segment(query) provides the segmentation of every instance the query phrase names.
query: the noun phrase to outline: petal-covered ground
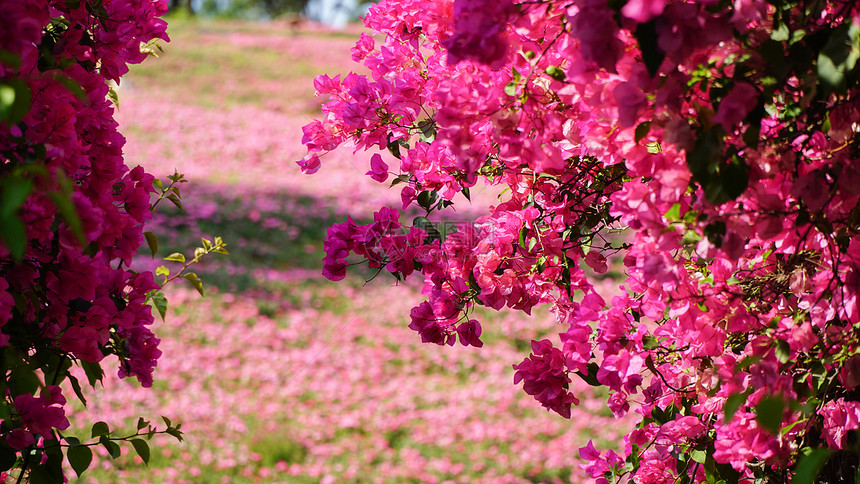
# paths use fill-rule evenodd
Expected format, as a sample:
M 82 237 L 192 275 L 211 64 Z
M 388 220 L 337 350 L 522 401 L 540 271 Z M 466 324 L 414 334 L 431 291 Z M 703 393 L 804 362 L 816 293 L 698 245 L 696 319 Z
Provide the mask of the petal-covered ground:
M 104 389 L 88 392 L 89 406 L 71 417 L 82 438 L 88 423 L 103 419 L 114 428 L 132 431 L 139 415 L 158 423 L 162 414 L 182 424 L 186 442 L 156 437 L 148 469 L 126 444 L 118 461 L 102 455 L 79 482 L 288 482 L 586 482 L 577 451 L 590 440 L 611 448 L 628 425 L 613 418 L 604 398 L 579 381 L 574 389 L 583 400 L 569 421 L 548 412 L 513 384 L 513 365 L 528 355 L 530 339 L 553 333 L 555 322 L 548 314 L 478 313 L 484 328 L 483 349 L 422 345 L 417 334 L 407 328 L 409 311 L 422 297 L 414 284 L 397 285 L 383 274 L 366 285 L 360 274 L 335 285 L 321 278 L 322 243 L 327 226 L 350 215 L 363 219 L 384 205 L 399 206 L 399 194 L 363 175 L 369 168 L 369 155 L 338 152 L 323 159 L 323 169 L 314 176 L 303 176 L 293 162 L 302 156 L 301 129 L 321 104 L 313 96 L 313 75 L 346 73 L 351 67 L 349 50 L 358 35 L 282 24 L 172 22 L 165 54 L 134 70 L 121 84 L 118 118 L 128 139 L 125 159 L 163 177 L 177 169 L 191 181 L 181 186 L 184 211 L 162 205 L 149 228 L 160 237 L 160 257 L 180 249 L 188 253 L 201 237 L 223 236 L 231 255 L 207 259 L 194 269 L 203 278 L 208 297 L 203 301 L 193 289 L 177 286 L 168 288 L 169 316 L 154 327 L 163 351 L 151 390 L 118 379 L 110 371 Z M 474 207 L 462 207 L 454 217 L 468 220 L 494 200 L 493 189 L 473 190 Z M 138 267 L 154 267 L 164 263 L 142 252 Z

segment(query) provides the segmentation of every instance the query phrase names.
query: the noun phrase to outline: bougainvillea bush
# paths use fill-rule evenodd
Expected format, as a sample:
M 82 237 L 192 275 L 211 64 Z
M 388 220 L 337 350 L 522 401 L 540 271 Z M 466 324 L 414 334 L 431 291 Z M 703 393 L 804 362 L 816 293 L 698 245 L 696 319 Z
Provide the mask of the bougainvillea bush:
M 482 325 L 472 312 L 476 305 L 530 312 L 536 305 L 547 305 L 557 318 L 559 338 L 531 341 L 531 354 L 515 366 L 514 382 L 548 409 L 566 418 L 579 400 L 571 384 L 576 379 L 609 389 L 608 405 L 618 418 L 634 411 L 640 423 L 627 434 L 622 455 L 584 442 L 580 454 L 596 481 L 673 482 L 843 482 L 857 477 L 860 416 L 860 238 L 860 137 L 860 65 L 860 8 L 854 1 L 718 0 L 576 0 L 568 1 L 388 0 L 375 5 L 363 22 L 376 34 L 362 36 L 351 53 L 371 74 L 316 78 L 317 94 L 329 96 L 321 119 L 303 127 L 308 154 L 297 163 L 306 174 L 318 171 L 329 152 L 342 144 L 373 152 L 367 176 L 400 189 L 403 206 L 381 208 L 368 225 L 348 220 L 329 229 L 323 273 L 331 280 L 343 279 L 356 258 L 401 280 L 422 273 L 426 300 L 411 310 L 411 327 L 425 343 L 482 347 Z M 498 184 L 507 190 L 479 219 L 451 230 L 436 223 L 441 213 L 464 201 L 477 184 Z M 623 264 L 625 277 L 612 298 L 599 295 L 592 284 L 613 262 Z M 400 209 L 420 206 L 427 215 L 402 221 Z
M 103 377 L 102 361 L 121 377 L 135 377 L 144 388 L 152 385 L 152 372 L 161 353 L 149 326 L 153 321 L 153 305 L 163 312 L 165 303 L 152 272 L 134 272 L 127 268 L 145 238 L 142 224 L 151 217 L 151 196 L 180 202 L 177 184 L 184 180 L 177 173 L 166 186 L 138 167 L 131 169 L 123 162 L 123 141 L 113 117 L 116 94 L 109 86 L 128 71 L 127 65 L 141 62 L 155 47 L 156 39 L 167 39 L 165 22 L 158 17 L 166 12 L 166 4 L 157 0 L 1 0 L 0 5 L 0 167 L 0 236 L 0 365 L 2 369 L 0 411 L 0 481 L 63 482 L 64 457 L 79 475 L 92 460 L 92 446 L 101 445 L 113 456 L 120 454 L 117 440 L 128 440 L 145 461 L 150 453 L 145 438 L 157 433 L 154 427 L 141 419 L 135 433 L 115 434 L 105 422 L 97 422 L 76 438 L 66 416 L 68 398 L 59 387 L 64 381 L 83 402 L 82 384 L 94 385 Z M 83 383 L 70 372 L 72 365 L 83 367 Z M 182 433 L 166 419 L 167 432 L 179 437 Z M 154 249 L 155 238 L 146 235 Z

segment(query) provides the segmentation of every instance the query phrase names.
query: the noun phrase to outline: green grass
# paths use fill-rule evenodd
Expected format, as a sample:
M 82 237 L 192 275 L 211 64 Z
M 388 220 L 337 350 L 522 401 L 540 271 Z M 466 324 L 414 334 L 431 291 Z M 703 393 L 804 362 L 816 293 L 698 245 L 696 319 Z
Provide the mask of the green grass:
M 262 23 L 235 21 L 215 21 L 176 17 L 169 20 L 168 32 L 171 42 L 159 42 L 163 52 L 141 64 L 133 66 L 123 82 L 154 91 L 182 102 L 217 109 L 241 105 L 249 105 L 292 111 L 296 109 L 295 99 L 310 100 L 314 95 L 313 77 L 323 72 L 340 72 L 346 66 L 326 64 L 320 60 L 311 48 L 285 52 L 283 44 L 292 40 L 307 43 L 310 36 L 325 50 L 327 42 L 333 42 L 348 53 L 349 41 L 356 38 L 355 34 L 343 33 L 305 33 L 290 28 L 284 23 Z M 246 45 L 236 44 L 236 35 L 254 39 L 258 44 Z M 309 103 L 315 109 L 301 108 L 303 114 L 316 112 L 315 104 Z M 268 47 L 267 41 L 276 44 Z

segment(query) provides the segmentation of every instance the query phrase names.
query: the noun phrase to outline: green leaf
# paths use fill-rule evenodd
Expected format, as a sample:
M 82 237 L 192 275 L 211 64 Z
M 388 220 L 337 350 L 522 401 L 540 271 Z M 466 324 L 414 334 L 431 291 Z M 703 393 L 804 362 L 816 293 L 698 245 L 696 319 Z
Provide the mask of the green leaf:
M 21 64 L 21 57 L 14 53 L 8 51 L 0 50 L 0 64 L 2 64 L 13 69 L 18 69 Z
M 790 36 L 790 32 L 786 23 L 780 23 L 777 28 L 773 30 L 770 36 L 772 40 L 780 42 L 789 40 Z
M 827 43 L 818 55 L 817 64 L 817 74 L 823 85 L 832 91 L 843 92 L 847 86 L 849 77 L 853 77 L 855 68 L 860 57 L 860 26 L 848 20 L 832 31 Z
M 591 362 L 587 364 L 588 374 L 584 374 L 578 370 L 576 373 L 581 379 L 589 385 L 597 387 L 602 385 L 597 379 L 597 373 L 600 368 L 598 364 L 594 362 Z
M 162 319 L 165 320 L 166 312 L 167 312 L 168 302 L 164 293 L 158 291 L 153 293 L 152 293 L 147 302 L 150 305 L 157 310 Z
M 183 440 L 183 436 L 182 438 L 183 433 L 177 428 L 171 427 L 166 428 L 166 433 L 174 437 L 179 441 L 182 442 Z
M 831 455 L 832 451 L 826 448 L 819 448 L 807 453 L 800 459 L 792 484 L 814 484 L 820 471 Z M 807 447 L 804 451 L 808 451 Z
M 560 68 L 556 66 L 549 66 L 545 71 L 546 74 L 553 79 L 561 82 L 565 80 L 566 76 L 564 71 Z
M 749 395 L 753 392 L 753 388 L 748 388 L 743 392 L 730 395 L 726 400 L 724 407 L 724 423 L 729 423 L 732 419 L 734 415 L 741 406 L 741 405 L 745 403 Z
M 679 203 L 675 203 L 669 210 L 665 215 L 666 219 L 670 221 L 676 221 L 680 220 L 680 209 L 681 207 Z
M 202 280 L 198 277 L 196 273 L 189 273 L 181 276 L 186 280 L 196 289 L 201 296 L 205 298 L 205 296 L 203 288 L 203 284 Z
M 635 142 L 638 144 L 641 140 L 647 136 L 650 130 L 651 124 L 650 120 L 645 122 L 641 123 L 636 127 L 635 132 Z
M 442 236 L 438 229 L 436 228 L 430 220 L 425 217 L 420 216 L 413 219 L 413 226 L 425 230 L 427 233 L 427 239 L 434 240 L 442 240 Z
M 57 70 L 51 71 L 51 78 L 56 82 L 62 85 L 80 101 L 85 104 L 88 100 L 87 95 L 81 85 L 66 75 Z
M 31 91 L 25 82 L 17 79 L 0 81 L 0 121 L 5 121 L 9 126 L 14 125 L 21 121 L 30 109 L 31 105 L 32 95 Z
M 782 423 L 786 402 L 782 396 L 765 396 L 755 407 L 757 423 L 774 434 L 778 434 Z
M 13 216 L 0 219 L 0 225 L 3 229 L 0 231 L 0 235 L 5 243 L 14 260 L 20 260 L 23 256 L 26 250 L 27 240 L 26 228 L 17 216 Z
M 70 447 L 66 453 L 68 461 L 78 477 L 80 477 L 83 472 L 87 470 L 92 461 L 93 455 L 91 449 L 86 446 L 81 446 L 79 445 Z
M 96 382 L 101 382 L 104 375 L 104 373 L 101 367 L 98 363 L 94 363 L 84 360 L 80 360 L 79 363 L 84 370 L 89 382 L 90 386 L 95 387 Z
M 791 350 L 790 346 L 787 341 L 781 340 L 777 340 L 776 344 L 775 353 L 778 360 L 782 363 L 786 363 L 790 360 L 791 354 Z
M 158 240 L 154 233 L 146 230 L 143 234 L 153 257 L 155 256 L 158 250 Z
M 30 467 L 30 471 L 28 476 L 29 480 L 29 484 L 55 484 L 62 483 L 62 477 L 59 481 L 56 476 L 52 476 L 46 465 L 36 465 Z
M 117 91 L 112 87 L 110 87 L 108 93 L 108 99 L 114 104 L 117 109 L 119 108 L 119 99 Z
M 12 468 L 17 460 L 17 452 L 9 447 L 4 441 L 0 446 L 0 472 L 4 472 Z
M 108 424 L 103 421 L 99 421 L 94 423 L 91 430 L 91 438 L 106 436 L 110 434 L 110 430 Z
M 425 190 L 419 193 L 417 197 L 418 204 L 427 211 L 431 210 L 432 206 L 438 198 L 438 195 L 436 191 Z
M 141 439 L 132 439 L 131 442 L 136 452 L 140 456 L 144 463 L 148 465 L 150 457 L 150 450 L 147 442 Z
M 656 27 L 656 19 L 647 22 L 639 24 L 634 32 L 634 36 L 638 42 L 642 55 L 642 59 L 648 71 L 649 75 L 653 78 L 657 73 L 664 59 L 666 54 L 658 45 L 658 35 Z
M 33 186 L 33 181 L 19 176 L 13 175 L 2 180 L 0 187 L 3 190 L 0 193 L 0 219 L 6 219 L 16 214 L 20 206 L 25 202 L 31 191 Z
M 170 261 L 174 261 L 182 263 L 186 262 L 186 259 L 184 255 L 180 253 L 176 252 L 171 254 L 164 258 L 164 260 Z
M 72 190 L 59 192 L 52 192 L 47 194 L 57 208 L 68 226 L 81 244 L 85 245 L 87 241 L 83 231 L 83 225 L 71 198 Z
M 17 364 L 12 368 L 11 373 L 8 379 L 9 388 L 13 397 L 24 394 L 34 394 L 39 388 L 41 383 L 35 372 L 26 364 L 22 362 Z
M 110 439 L 106 436 L 102 436 L 99 441 L 102 446 L 107 450 L 109 454 L 113 459 L 118 459 L 121 455 L 121 450 L 118 444 Z
M 401 143 L 399 138 L 397 139 L 391 139 L 389 134 L 389 140 L 387 144 L 387 149 L 393 156 L 399 160 L 403 158 L 400 152 Z
M 657 348 L 660 346 L 659 342 L 655 336 L 649 334 L 644 335 L 642 340 L 644 349 L 649 351 Z
M 717 129 L 711 129 L 706 131 L 696 139 L 693 149 L 686 154 L 686 160 L 689 168 L 695 180 L 701 183 L 707 181 L 710 175 L 716 172 L 716 168 L 723 155 L 724 143 L 722 137 Z
M 183 209 L 181 198 L 174 193 L 172 193 L 166 197 L 168 200 L 172 202 L 175 206 L 181 210 Z
M 77 378 L 70 374 L 68 374 L 67 377 L 69 380 L 74 392 L 79 399 L 82 403 L 85 409 L 87 405 L 87 401 L 83 395 L 82 389 L 79 382 Z

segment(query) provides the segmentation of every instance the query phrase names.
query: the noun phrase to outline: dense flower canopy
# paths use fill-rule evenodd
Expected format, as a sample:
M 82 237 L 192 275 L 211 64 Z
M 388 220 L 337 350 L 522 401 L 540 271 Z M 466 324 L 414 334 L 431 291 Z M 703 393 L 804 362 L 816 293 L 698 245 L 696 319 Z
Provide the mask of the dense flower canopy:
M 155 39 L 166 39 L 166 22 L 158 17 L 166 12 L 166 4 L 158 0 L 0 0 L 0 156 L 0 227 L 0 344 L 3 398 L 0 431 L 1 472 L 15 466 L 33 482 L 62 481 L 60 437 L 69 424 L 59 383 L 69 378 L 80 396 L 80 385 L 68 372 L 73 362 L 83 365 L 92 385 L 102 376 L 100 362 L 108 355 L 119 357 L 118 375 L 136 377 L 143 386 L 152 386 L 152 373 L 159 355 L 158 340 L 151 332 L 152 308 L 147 304 L 151 292 L 160 288 L 150 272 L 136 273 L 127 268 L 144 240 L 143 223 L 151 217 L 150 206 L 154 179 L 140 167 L 128 168 L 121 153 L 125 140 L 118 132 L 109 80 L 117 84 L 128 69 L 127 64 L 142 62 Z M 82 456 L 84 446 L 68 455 Z
M 377 35 L 363 34 L 352 54 L 371 74 L 316 78 L 317 93 L 329 96 L 320 119 L 303 128 L 308 155 L 297 164 L 310 174 L 323 167 L 326 153 L 345 143 L 359 150 L 378 150 L 367 175 L 401 189 L 404 210 L 419 207 L 426 213 L 407 224 L 395 208 L 382 208 L 367 226 L 348 221 L 329 230 L 323 274 L 333 280 L 345 278 L 351 252 L 400 279 L 421 271 L 428 300 L 412 310 L 410 326 L 425 342 L 481 346 L 481 325 L 469 315 L 474 305 L 529 311 L 538 304 L 549 305 L 558 322 L 559 340 L 532 341 L 532 354 L 515 366 L 515 382 L 547 408 L 567 417 L 578 400 L 567 387 L 573 377 L 609 389 L 608 405 L 617 416 L 636 411 L 642 420 L 626 437 L 625 456 L 586 445 L 580 453 L 597 481 L 628 479 L 638 482 L 735 482 L 744 477 L 783 480 L 795 474 L 799 482 L 849 480 L 858 472 L 857 430 L 860 425 L 860 238 L 860 100 L 860 9 L 854 1 L 672 0 L 471 1 L 389 0 L 375 5 L 363 22 Z M 485 215 L 452 231 L 438 229 L 439 215 L 480 182 L 508 188 Z M 624 272 L 614 294 L 598 291 L 594 283 L 609 271 Z

